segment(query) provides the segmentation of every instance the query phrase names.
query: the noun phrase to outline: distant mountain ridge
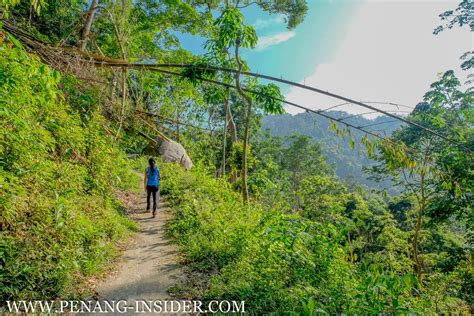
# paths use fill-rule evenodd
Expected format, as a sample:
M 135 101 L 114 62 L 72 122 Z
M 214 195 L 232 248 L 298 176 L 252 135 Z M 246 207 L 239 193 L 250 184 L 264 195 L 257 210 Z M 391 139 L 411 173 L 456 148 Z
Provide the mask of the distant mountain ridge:
M 315 142 L 321 143 L 325 154 L 329 163 L 335 165 L 337 175 L 341 178 L 350 181 L 356 180 L 356 181 L 373 188 L 387 188 L 392 187 L 388 181 L 380 183 L 367 179 L 367 175 L 362 171 L 362 167 L 371 165 L 374 162 L 368 158 L 364 146 L 359 143 L 365 133 L 352 129 L 355 145 L 352 150 L 348 138 L 340 138 L 335 133 L 330 130 L 330 120 L 313 113 L 300 113 L 295 115 L 291 115 L 287 114 L 274 116 L 267 116 L 263 118 L 263 130 L 270 130 L 271 134 L 275 136 L 288 136 L 296 133 L 311 136 Z M 369 131 L 374 131 L 382 135 L 390 135 L 403 124 L 387 116 L 380 116 L 374 119 L 368 119 L 362 116 L 353 116 L 344 121 L 359 127 L 367 126 L 365 129 Z M 339 111 L 332 111 L 327 113 L 335 118 L 341 119 L 350 116 L 347 112 Z

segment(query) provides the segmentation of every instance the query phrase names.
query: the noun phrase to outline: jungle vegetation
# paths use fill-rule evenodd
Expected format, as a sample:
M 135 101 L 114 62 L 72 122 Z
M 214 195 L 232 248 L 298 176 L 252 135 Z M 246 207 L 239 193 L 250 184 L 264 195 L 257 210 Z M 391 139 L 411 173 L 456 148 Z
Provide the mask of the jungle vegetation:
M 187 172 L 177 165 L 159 163 L 164 175 L 162 191 L 175 214 L 167 230 L 179 246 L 190 275 L 188 283 L 178 284 L 171 290 L 181 298 L 245 300 L 250 313 L 342 314 L 473 313 L 473 264 L 472 252 L 474 119 L 472 82 L 461 83 L 453 71 L 447 68 L 406 118 L 417 125 L 399 124 L 381 139 L 330 120 L 325 129 L 342 140 L 339 145 L 364 151 L 372 163 L 365 176 L 388 183 L 395 189 L 391 194 L 365 186 L 356 179 L 343 179 L 328 158 L 328 143 L 307 135 L 290 133 L 271 134 L 261 127 L 282 122 L 265 116 L 284 114 L 283 97 L 277 85 L 263 82 L 242 73 L 249 70 L 240 50 L 254 48 L 258 39 L 254 28 L 245 21 L 242 8 L 255 5 L 270 14 L 283 14 L 289 30 L 303 21 L 308 8 L 304 0 L 116 0 L 0 0 L 0 138 L 1 142 L 0 199 L 0 295 L 2 303 L 13 299 L 51 299 L 87 296 L 81 282 L 103 270 L 118 252 L 117 243 L 132 234 L 137 225 L 126 217 L 115 192 L 140 188 L 136 168 L 141 170 L 145 157 L 156 154 L 157 140 L 168 137 L 183 144 L 196 166 Z M 442 13 L 437 33 L 456 27 L 473 27 L 473 3 L 464 0 L 454 10 Z M 206 54 L 199 57 L 181 48 L 177 32 L 206 37 Z M 132 67 L 135 62 L 188 64 L 178 70 Z M 465 53 L 459 62 L 463 70 L 473 71 L 472 52 Z M 233 72 L 219 71 L 211 67 L 232 68 Z M 339 159 L 351 164 L 347 153 Z

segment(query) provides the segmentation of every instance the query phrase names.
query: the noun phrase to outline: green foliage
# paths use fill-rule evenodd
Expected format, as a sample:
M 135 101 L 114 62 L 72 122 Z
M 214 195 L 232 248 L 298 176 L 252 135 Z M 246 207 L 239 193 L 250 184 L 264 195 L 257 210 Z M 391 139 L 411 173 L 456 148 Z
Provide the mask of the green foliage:
M 310 176 L 302 180 L 298 193 L 305 216 L 310 218 L 317 219 L 321 222 L 330 222 L 335 223 L 339 221 L 347 202 L 346 190 L 335 178 L 324 176 Z
M 438 137 L 433 137 L 414 126 L 406 126 L 396 131 L 393 136 L 394 140 L 404 145 L 409 149 L 402 153 L 398 150 L 393 150 L 392 146 L 381 146 L 382 155 L 378 158 L 383 160 L 385 167 L 394 171 L 393 176 L 405 191 L 415 193 L 421 189 L 420 177 L 424 176 L 425 184 L 424 190 L 429 194 L 428 205 L 426 211 L 435 221 L 445 220 L 453 215 L 465 218 L 474 206 L 471 198 L 474 185 L 472 174 L 472 154 L 468 152 L 473 150 L 474 131 L 472 127 L 474 116 L 473 91 L 460 91 L 461 84 L 452 71 L 446 71 L 440 79 L 432 84 L 430 89 L 424 96 L 424 102 L 418 104 L 409 118 L 420 124 L 438 132 L 451 140 L 447 141 Z M 407 179 L 399 179 L 402 171 L 407 172 Z M 384 172 L 380 168 L 378 172 Z M 414 192 L 412 188 L 417 188 Z
M 466 306 L 459 298 L 463 296 L 463 291 L 453 286 L 452 292 L 446 287 L 449 282 L 456 284 L 454 272 L 473 260 L 468 256 L 469 248 L 467 240 L 472 233 L 472 213 L 473 205 L 472 196 L 474 185 L 472 176 L 473 122 L 473 93 L 469 89 L 462 92 L 460 83 L 452 71 L 447 71 L 432 85 L 424 97 L 425 102 L 419 103 L 410 115 L 409 119 L 436 132 L 445 137 L 436 137 L 415 126 L 403 126 L 393 133 L 391 142 L 375 144 L 379 150 L 374 156 L 382 162 L 373 171 L 390 177 L 401 189 L 406 200 L 411 200 L 412 207 L 403 211 L 401 225 L 410 235 L 412 247 L 411 251 L 418 280 L 422 289 L 426 284 L 426 289 L 421 295 L 432 292 L 435 299 L 434 313 L 452 311 L 455 305 L 460 310 Z M 467 275 L 472 275 L 472 271 L 462 268 Z M 434 306 L 423 305 L 427 310 Z M 402 145 L 393 147 L 394 142 Z
M 280 100 L 284 100 L 284 96 L 281 93 L 279 87 L 271 83 L 266 85 L 259 85 L 257 89 L 257 93 L 255 95 L 255 99 L 257 103 L 262 106 L 264 111 L 269 114 L 281 114 L 285 113 L 284 109 Z
M 274 84 L 259 85 L 256 79 L 247 78 L 241 83 L 249 93 L 209 87 L 202 78 L 240 85 L 240 71 L 249 67 L 239 56 L 239 47 L 253 48 L 257 43 L 256 33 L 239 10 L 254 4 L 266 12 L 285 15 L 288 29 L 302 22 L 308 8 L 304 0 L 177 1 L 131 0 L 121 2 L 101 1 L 87 38 L 85 52 L 136 62 L 192 63 L 180 72 L 184 80 L 136 69 L 84 71 L 84 75 L 98 76 L 90 82 L 71 75 L 60 75 L 26 53 L 12 36 L 3 44 L 4 33 L 0 33 L 0 89 L 1 141 L 0 202 L 2 235 L 0 241 L 0 296 L 4 299 L 56 298 L 76 295 L 77 281 L 101 269 L 114 253 L 114 241 L 126 236 L 134 225 L 118 212 L 120 206 L 111 193 L 117 188 L 130 190 L 139 180 L 122 151 L 133 154 L 156 151 L 156 145 L 138 137 L 166 134 L 182 143 L 192 157 L 197 169 L 186 172 L 175 165 L 160 165 L 164 175 L 162 192 L 167 195 L 175 215 L 167 230 L 179 243 L 184 262 L 202 279 L 186 295 L 207 300 L 216 299 L 246 300 L 250 313 L 341 314 L 433 314 L 465 312 L 472 303 L 473 269 L 468 246 L 472 238 L 472 165 L 473 132 L 472 90 L 463 91 L 452 70 L 447 72 L 435 83 L 408 118 L 449 138 L 451 142 L 431 137 L 418 127 L 402 126 L 389 141 L 379 143 L 366 135 L 341 128 L 306 113 L 265 119 L 276 134 L 288 137 L 260 137 L 259 132 L 263 113 L 283 114 L 281 91 Z M 17 25 L 47 43 L 78 46 L 90 2 L 58 0 L 40 1 L 0 0 Z M 378 158 L 376 178 L 391 176 L 404 194 L 398 197 L 383 196 L 362 188 L 351 176 L 366 183 L 359 166 L 373 163 L 358 152 L 362 146 L 370 158 Z M 176 32 L 207 37 L 208 56 L 199 59 L 181 48 Z M 440 16 L 448 23 L 440 29 L 472 24 L 472 3 L 463 0 L 456 11 L 449 11 Z M 236 191 L 246 186 L 246 169 L 251 200 L 245 207 Z M 233 183 L 211 177 L 223 166 Z M 239 73 L 220 73 L 206 66 L 213 64 L 226 68 L 239 69 Z M 472 52 L 464 54 L 462 69 L 472 69 Z M 363 117 L 346 118 L 356 126 L 368 125 Z M 223 123 L 233 120 L 231 143 Z M 397 123 L 384 126 L 388 134 L 401 126 Z M 133 163 L 141 172 L 147 161 L 140 159 Z M 332 130 L 338 137 L 329 139 L 326 130 Z M 347 116 L 343 113 L 333 112 L 335 119 Z M 334 175 L 333 169 L 346 180 L 342 181 Z M 387 118 L 376 118 L 376 126 Z M 297 132 L 313 136 L 292 135 Z
M 111 193 L 114 187 L 126 188 L 137 184 L 138 178 L 131 171 L 128 161 L 111 143 L 110 139 L 104 132 L 105 119 L 93 108 L 94 95 L 69 95 L 68 99 L 73 105 L 67 104 L 59 88 L 61 81 L 59 73 L 42 64 L 37 58 L 26 53 L 22 49 L 4 43 L 0 48 L 0 104 L 1 124 L 0 137 L 2 144 L 0 151 L 1 160 L 0 183 L 2 190 L 0 206 L 2 232 L 0 242 L 0 296 L 3 301 L 10 299 L 48 299 L 76 295 L 81 278 L 101 270 L 114 254 L 116 250 L 113 242 L 126 236 L 136 226 L 120 213 L 121 206 Z M 71 93 L 70 79 L 65 78 L 62 84 Z
M 204 79 L 212 79 L 216 75 L 216 71 L 213 69 L 207 68 L 211 65 L 205 60 L 200 60 L 198 59 L 183 69 L 181 73 L 182 77 L 192 82 L 193 86 L 198 86 L 202 81 Z
M 446 23 L 435 28 L 433 34 L 438 34 L 446 29 L 451 29 L 455 26 L 464 27 L 462 26 L 467 25 L 473 32 L 474 28 L 474 17 L 473 13 L 474 9 L 474 4 L 469 0 L 463 0 L 458 6 L 455 10 L 448 10 L 439 15 L 442 21 L 445 21 Z
M 41 10 L 46 4 L 46 0 L 29 0 L 29 4 L 34 11 L 38 14 L 39 14 Z M 0 8 L 4 6 L 6 10 L 8 10 L 18 5 L 23 0 L 1 0 L 0 3 Z
M 319 296 L 329 300 L 341 285 L 346 285 L 346 280 L 342 277 L 343 273 L 350 275 L 347 265 L 343 259 L 341 248 L 328 240 L 327 235 L 331 230 L 297 215 L 284 215 L 276 210 L 263 210 L 257 203 L 244 207 L 238 195 L 230 190 L 222 180 L 212 179 L 201 171 L 185 172 L 177 167 L 166 165 L 163 169 L 164 178 L 162 192 L 167 195 L 175 211 L 175 216 L 169 227 L 170 234 L 175 237 L 185 255 L 185 261 L 192 263 L 194 269 L 205 272 L 221 271 L 212 278 L 210 286 L 202 295 L 206 300 L 220 298 L 245 300 L 252 306 L 248 307 L 255 313 L 275 310 L 284 311 L 291 311 L 299 306 L 301 298 L 306 297 L 318 289 L 322 290 Z M 341 274 L 335 275 L 330 273 L 331 269 L 341 270 Z
M 21 0 L 2 0 L 0 3 L 0 5 L 4 7 L 8 10 L 9 8 L 14 6 L 18 4 Z
M 296 134 L 285 138 L 273 137 L 266 135 L 255 144 L 253 169 L 250 178 L 250 186 L 251 190 L 258 198 L 263 199 L 268 203 L 272 203 L 276 201 L 282 201 L 289 206 L 299 208 L 301 198 L 296 194 L 301 187 L 302 180 L 310 175 L 317 175 L 330 174 L 332 171 L 330 166 L 326 162 L 325 158 L 322 153 L 322 147 L 319 143 L 314 144 L 309 136 L 299 135 Z M 276 199 L 274 195 L 286 195 L 285 200 L 281 199 Z
M 285 14 L 287 19 L 287 25 L 288 29 L 292 29 L 302 22 L 304 19 L 308 9 L 307 4 L 305 0 L 259 0 L 255 2 L 262 8 L 262 9 L 271 13 L 276 13 Z
M 383 313 L 397 314 L 402 313 L 408 313 L 413 310 L 410 309 L 410 296 L 415 287 L 417 282 L 415 276 L 408 274 L 401 276 L 394 273 L 386 273 L 383 265 L 377 264 L 368 267 L 363 280 L 359 286 L 359 294 L 355 296 L 355 300 L 350 303 L 363 313 L 373 315 Z
M 465 308 L 465 302 L 460 298 L 461 288 L 449 289 L 449 282 L 460 275 L 440 273 L 439 278 L 427 280 L 427 290 L 422 290 L 411 272 L 411 264 L 406 233 L 400 230 L 383 200 L 365 193 L 351 193 L 334 179 L 323 176 L 313 176 L 305 180 L 302 204 L 305 212 L 286 212 L 277 207 L 271 208 L 255 201 L 243 207 L 239 195 L 223 180 L 210 177 L 207 172 L 198 168 L 191 171 L 185 171 L 175 165 L 161 165 L 164 174 L 162 191 L 170 202 L 174 216 L 167 230 L 178 244 L 184 256 L 183 260 L 198 276 L 191 275 L 191 284 L 181 288 L 188 295 L 206 300 L 222 299 L 233 300 L 245 300 L 247 310 L 255 314 L 278 313 L 297 313 L 307 315 L 326 313 L 372 314 L 389 313 L 420 313 L 428 311 L 452 311 L 455 305 L 459 309 Z M 430 292 L 438 298 L 436 302 L 431 301 Z M 314 216 L 321 208 L 320 216 Z M 312 199 L 319 198 L 319 203 Z
M 254 28 L 245 24 L 243 15 L 237 8 L 229 7 L 222 11 L 221 15 L 215 20 L 215 25 L 218 29 L 217 38 L 208 44 L 211 51 L 215 51 L 222 52 L 223 49 L 228 47 L 239 46 L 246 48 L 254 48 L 257 43 L 257 36 Z
M 444 12 L 439 15 L 440 19 L 444 22 L 444 24 L 437 26 L 432 33 L 436 35 L 447 29 L 451 29 L 456 26 L 461 27 L 467 26 L 470 28 L 471 32 L 474 31 L 474 3 L 469 0 L 464 0 L 459 3 L 458 7 L 454 10 L 448 10 Z M 460 58 L 463 61 L 460 67 L 464 70 L 469 70 L 474 68 L 474 55 L 472 50 L 464 53 Z M 465 83 L 472 86 L 472 74 L 469 74 L 469 80 Z
M 79 35 L 76 30 L 78 25 L 78 17 L 81 16 L 83 7 L 87 6 L 88 1 L 84 0 L 34 0 L 30 1 L 26 0 L 18 1 L 18 5 L 12 7 L 10 14 L 15 20 L 14 24 L 29 30 L 36 37 L 47 43 L 59 41 L 65 38 L 65 43 L 72 44 Z
M 142 60 L 150 60 L 174 62 L 181 62 L 190 60 L 190 54 L 182 49 L 178 38 L 174 32 L 181 32 L 205 36 L 212 25 L 212 16 L 207 12 L 199 12 L 198 7 L 186 1 L 163 1 L 140 0 L 136 1 L 109 1 L 99 4 L 104 7 L 97 11 L 95 19 L 91 29 L 95 43 L 89 40 L 88 50 L 111 57 L 121 58 L 122 47 L 127 56 L 134 56 Z M 76 15 L 76 22 L 83 26 L 83 19 L 79 18 L 84 14 L 84 6 L 80 13 Z M 73 32 L 73 40 L 77 46 L 79 32 Z
M 370 187 L 379 189 L 386 188 L 390 188 L 390 193 L 396 193 L 389 181 L 376 182 L 367 178 L 367 175 L 363 172 L 363 168 L 373 165 L 374 161 L 368 159 L 364 144 L 360 144 L 364 135 L 358 131 L 352 131 L 351 137 L 339 137 L 332 132 L 330 122 L 326 119 L 315 114 L 307 113 L 301 113 L 294 115 L 287 115 L 267 116 L 263 118 L 263 130 L 270 130 L 272 135 L 285 137 L 295 134 L 301 134 L 311 136 L 314 142 L 321 143 L 323 153 L 329 164 L 333 165 L 337 176 L 348 181 L 354 181 Z M 379 124 L 387 120 L 387 117 L 381 116 L 373 120 L 369 120 L 363 117 L 360 116 L 351 118 L 348 122 L 357 126 L 365 126 L 371 124 Z M 400 122 L 390 122 L 392 123 L 382 125 L 387 135 L 400 126 Z M 344 112 L 331 112 L 331 115 L 336 118 L 342 118 L 347 116 L 348 114 Z M 354 149 L 351 148 L 351 139 L 354 144 Z

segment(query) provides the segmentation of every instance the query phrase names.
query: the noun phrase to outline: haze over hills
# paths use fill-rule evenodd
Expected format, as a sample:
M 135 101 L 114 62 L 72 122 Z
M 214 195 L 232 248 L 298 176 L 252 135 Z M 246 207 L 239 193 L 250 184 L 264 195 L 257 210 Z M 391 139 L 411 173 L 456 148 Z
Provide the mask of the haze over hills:
M 368 166 L 375 162 L 368 158 L 364 146 L 360 144 L 360 140 L 365 134 L 353 128 L 352 132 L 355 144 L 354 149 L 351 149 L 350 143 L 348 137 L 342 138 L 338 137 L 335 133 L 330 130 L 330 124 L 329 120 L 314 113 L 300 113 L 295 115 L 291 115 L 287 114 L 274 116 L 266 116 L 263 120 L 263 130 L 270 130 L 271 134 L 275 136 L 288 136 L 296 133 L 311 136 L 315 142 L 321 143 L 329 163 L 335 166 L 336 173 L 340 178 L 348 180 L 355 180 L 370 187 L 377 188 L 391 188 L 390 181 L 379 183 L 368 179 L 368 175 L 363 172 L 363 166 Z M 383 135 L 389 135 L 395 130 L 401 126 L 401 122 L 397 121 L 386 116 L 380 116 L 374 119 L 369 119 L 359 116 L 355 116 L 344 121 L 360 127 L 367 126 L 366 130 L 377 132 Z M 349 116 L 348 113 L 341 111 L 332 111 L 328 113 L 335 118 L 341 118 Z

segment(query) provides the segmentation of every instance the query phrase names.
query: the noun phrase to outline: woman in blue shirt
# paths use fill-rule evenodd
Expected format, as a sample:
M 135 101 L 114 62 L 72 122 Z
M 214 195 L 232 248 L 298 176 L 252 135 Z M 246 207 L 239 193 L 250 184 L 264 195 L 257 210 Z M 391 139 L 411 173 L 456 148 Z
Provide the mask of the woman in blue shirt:
M 159 182 L 161 179 L 160 173 L 158 167 L 156 167 L 155 162 L 151 157 L 148 162 L 149 162 L 149 167 L 145 170 L 144 179 L 144 189 L 147 193 L 147 207 L 146 211 L 149 212 L 150 210 L 150 196 L 153 195 L 153 217 L 156 217 L 157 199 L 157 193 L 159 199 Z

